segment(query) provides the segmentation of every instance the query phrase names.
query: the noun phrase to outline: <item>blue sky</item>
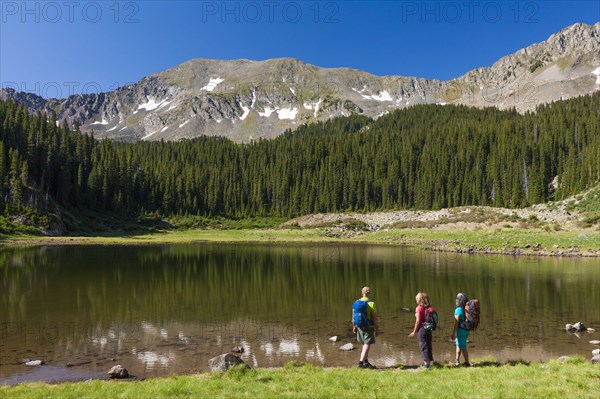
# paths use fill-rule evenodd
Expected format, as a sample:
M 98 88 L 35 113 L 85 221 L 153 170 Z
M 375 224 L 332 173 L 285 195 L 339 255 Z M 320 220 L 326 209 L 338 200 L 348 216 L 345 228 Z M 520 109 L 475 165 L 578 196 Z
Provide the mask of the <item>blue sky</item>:
M 448 80 L 480 66 L 489 66 L 501 57 L 534 43 L 545 40 L 552 34 L 576 22 L 591 24 L 600 21 L 600 1 L 485 1 L 481 0 L 437 1 L 291 1 L 284 0 L 224 1 L 12 1 L 0 0 L 0 81 L 3 87 L 13 87 L 47 97 L 65 97 L 72 93 L 109 91 L 153 73 L 162 71 L 193 58 L 260 60 L 281 57 L 292 57 L 323 67 L 352 67 L 378 75 L 402 75 Z

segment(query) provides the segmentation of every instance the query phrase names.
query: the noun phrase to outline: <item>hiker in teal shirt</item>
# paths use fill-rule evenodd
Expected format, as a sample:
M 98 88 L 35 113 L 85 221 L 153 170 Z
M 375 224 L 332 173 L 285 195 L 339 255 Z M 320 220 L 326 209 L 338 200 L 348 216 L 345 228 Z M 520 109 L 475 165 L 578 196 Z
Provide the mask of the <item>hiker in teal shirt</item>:
M 456 366 L 460 365 L 459 361 L 461 353 L 463 354 L 465 361 L 464 365 L 468 367 L 470 366 L 469 360 L 469 356 L 467 348 L 467 340 L 471 331 L 461 328 L 461 324 L 465 321 L 466 316 L 465 311 L 465 306 L 467 302 L 467 298 L 465 294 L 459 293 L 456 298 L 456 308 L 454 314 L 455 321 L 452 336 L 452 340 L 455 340 L 456 348 L 456 356 L 454 360 L 454 365 Z

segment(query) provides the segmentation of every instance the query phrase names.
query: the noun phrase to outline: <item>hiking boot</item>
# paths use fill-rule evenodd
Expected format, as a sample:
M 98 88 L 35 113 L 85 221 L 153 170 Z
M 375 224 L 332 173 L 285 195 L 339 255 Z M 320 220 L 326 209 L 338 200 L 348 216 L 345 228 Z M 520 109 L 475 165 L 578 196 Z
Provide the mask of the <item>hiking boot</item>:
M 464 367 L 471 367 L 471 364 L 468 362 L 466 362 L 462 365 L 464 365 Z
M 361 360 L 360 362 L 359 360 L 357 368 L 365 368 L 364 364 Z
M 366 360 L 362 362 L 363 366 L 363 368 L 372 369 L 376 369 L 376 367 L 374 365 L 370 364 L 368 360 Z

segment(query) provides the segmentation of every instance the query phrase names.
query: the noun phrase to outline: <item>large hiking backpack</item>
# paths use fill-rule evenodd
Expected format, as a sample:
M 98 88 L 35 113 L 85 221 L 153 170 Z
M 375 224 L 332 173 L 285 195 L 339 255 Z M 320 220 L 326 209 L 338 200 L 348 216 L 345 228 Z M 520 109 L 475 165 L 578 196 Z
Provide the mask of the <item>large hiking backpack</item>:
M 474 330 L 478 327 L 480 320 L 480 304 L 478 299 L 471 299 L 466 303 L 465 308 L 465 320 L 460 327 L 467 330 Z
M 438 324 L 438 315 L 435 309 L 431 306 L 430 306 L 425 309 L 423 324 L 423 328 L 427 331 L 432 331 L 436 329 Z
M 368 326 L 373 325 L 373 321 L 368 318 L 368 303 L 372 301 L 364 301 L 360 299 L 354 302 L 353 307 L 353 322 L 355 326 L 360 327 L 364 327 Z

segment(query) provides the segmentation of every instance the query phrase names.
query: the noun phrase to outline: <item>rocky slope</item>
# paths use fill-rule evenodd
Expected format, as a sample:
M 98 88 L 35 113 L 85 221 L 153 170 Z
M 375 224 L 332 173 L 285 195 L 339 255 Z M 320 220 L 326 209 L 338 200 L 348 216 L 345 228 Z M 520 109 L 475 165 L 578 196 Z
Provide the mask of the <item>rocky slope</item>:
M 553 35 L 544 42 L 535 44 L 503 58 L 490 67 L 481 67 L 451 81 L 430 80 L 412 77 L 388 76 L 381 77 L 357 70 L 345 68 L 320 68 L 295 59 L 275 59 L 263 61 L 238 60 L 226 61 L 195 59 L 163 72 L 146 77 L 138 82 L 107 93 L 71 96 L 65 99 L 44 99 L 33 94 L 4 89 L 0 90 L 0 98 L 12 98 L 29 106 L 32 112 L 56 112 L 60 121 L 66 119 L 70 125 L 78 123 L 83 131 L 94 131 L 96 136 L 128 141 L 145 140 L 175 140 L 203 135 L 221 135 L 242 143 L 263 137 L 273 137 L 300 124 L 355 113 L 376 117 L 396 109 L 423 103 L 450 103 L 503 108 L 514 107 L 520 111 L 534 110 L 538 104 L 590 93 L 600 89 L 600 22 L 593 25 L 575 24 Z

